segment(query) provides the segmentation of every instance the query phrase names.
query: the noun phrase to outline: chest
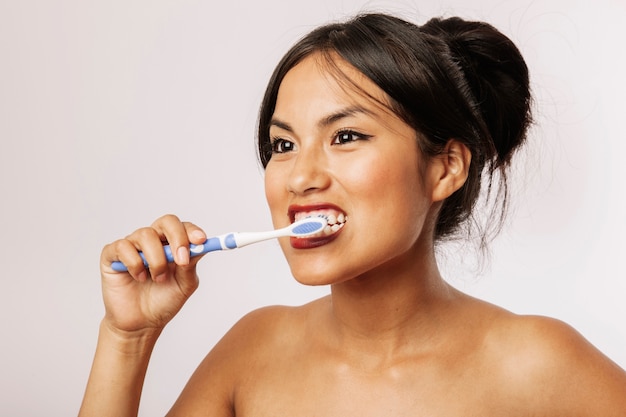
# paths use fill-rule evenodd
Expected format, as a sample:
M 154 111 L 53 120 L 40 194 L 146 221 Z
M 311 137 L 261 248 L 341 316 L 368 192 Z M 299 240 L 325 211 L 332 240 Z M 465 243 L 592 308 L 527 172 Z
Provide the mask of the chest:
M 307 417 L 320 416 L 328 417 L 354 415 L 362 417 L 379 416 L 430 416 L 444 416 L 483 417 L 500 415 L 515 416 L 498 398 L 503 398 L 498 389 L 486 379 L 468 370 L 458 370 L 454 367 L 442 366 L 416 366 L 404 364 L 396 370 L 388 369 L 382 372 L 374 372 L 343 365 L 309 367 L 306 362 L 294 363 L 285 362 L 262 370 L 251 370 L 251 374 L 237 391 L 235 399 L 235 410 L 238 417 L 252 416 L 256 417 L 273 416 Z

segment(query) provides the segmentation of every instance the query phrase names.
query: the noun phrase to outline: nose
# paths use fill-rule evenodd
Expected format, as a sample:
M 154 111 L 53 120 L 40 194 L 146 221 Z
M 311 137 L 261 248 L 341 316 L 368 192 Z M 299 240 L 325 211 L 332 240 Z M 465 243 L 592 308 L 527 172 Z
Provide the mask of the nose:
M 327 188 L 330 184 L 330 176 L 328 171 L 327 160 L 324 155 L 323 150 L 310 147 L 302 147 L 293 160 L 287 183 L 287 188 L 289 192 L 302 195 L 310 193 L 316 190 L 321 190 Z

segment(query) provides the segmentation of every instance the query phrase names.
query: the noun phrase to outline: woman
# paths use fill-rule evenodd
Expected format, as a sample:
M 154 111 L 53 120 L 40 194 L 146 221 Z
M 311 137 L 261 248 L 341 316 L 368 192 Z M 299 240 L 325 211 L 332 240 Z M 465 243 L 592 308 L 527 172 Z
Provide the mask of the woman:
M 440 415 L 445 416 L 626 416 L 626 373 L 565 324 L 548 318 L 519 316 L 459 292 L 444 281 L 437 268 L 434 244 L 477 225 L 473 212 L 482 185 L 495 208 L 506 204 L 506 170 L 516 149 L 523 144 L 530 119 L 530 97 L 527 67 L 517 49 L 505 36 L 487 24 L 457 19 L 434 19 L 419 27 L 392 16 L 370 14 L 314 30 L 288 52 L 272 75 L 261 109 L 258 134 L 260 158 L 266 170 L 265 187 L 274 227 L 283 227 L 304 216 L 323 214 L 335 225 L 326 235 L 279 241 L 295 278 L 305 285 L 331 285 L 331 295 L 299 307 L 271 307 L 252 312 L 237 323 L 202 361 L 169 415 L 244 416 Z M 189 259 L 189 243 L 202 243 L 207 235 L 196 226 L 169 214 L 102 249 L 101 267 L 106 314 L 101 324 L 97 350 L 80 415 L 136 415 L 150 353 L 161 331 L 199 285 L 195 270 L 199 258 Z M 161 242 L 167 241 L 175 252 L 175 263 L 167 265 Z M 124 261 L 130 273 L 114 273 L 111 262 Z M 490 224 L 479 231 L 479 240 L 488 238 Z M 137 251 L 143 251 L 151 267 L 146 270 Z

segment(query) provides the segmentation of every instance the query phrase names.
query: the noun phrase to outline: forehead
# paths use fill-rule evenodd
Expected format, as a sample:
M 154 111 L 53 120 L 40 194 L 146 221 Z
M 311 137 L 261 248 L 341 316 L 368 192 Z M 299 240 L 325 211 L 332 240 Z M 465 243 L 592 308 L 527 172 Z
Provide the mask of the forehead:
M 287 72 L 279 87 L 276 104 L 275 113 L 292 113 L 301 105 L 320 109 L 332 106 L 356 106 L 366 108 L 372 111 L 388 113 L 394 113 L 391 107 L 389 98 L 386 93 L 367 77 L 352 65 L 335 53 L 324 54 L 319 52 L 309 55 Z

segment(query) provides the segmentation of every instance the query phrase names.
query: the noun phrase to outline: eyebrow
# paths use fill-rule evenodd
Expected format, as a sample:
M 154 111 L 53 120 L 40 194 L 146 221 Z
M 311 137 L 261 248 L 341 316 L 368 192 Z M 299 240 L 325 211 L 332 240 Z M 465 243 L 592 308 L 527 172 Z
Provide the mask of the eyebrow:
M 326 127 L 342 119 L 358 114 L 373 115 L 372 111 L 360 106 L 351 106 L 332 113 L 323 117 L 317 122 L 317 126 L 320 128 Z M 275 117 L 271 118 L 269 126 L 274 126 L 292 133 L 294 132 L 293 126 Z

